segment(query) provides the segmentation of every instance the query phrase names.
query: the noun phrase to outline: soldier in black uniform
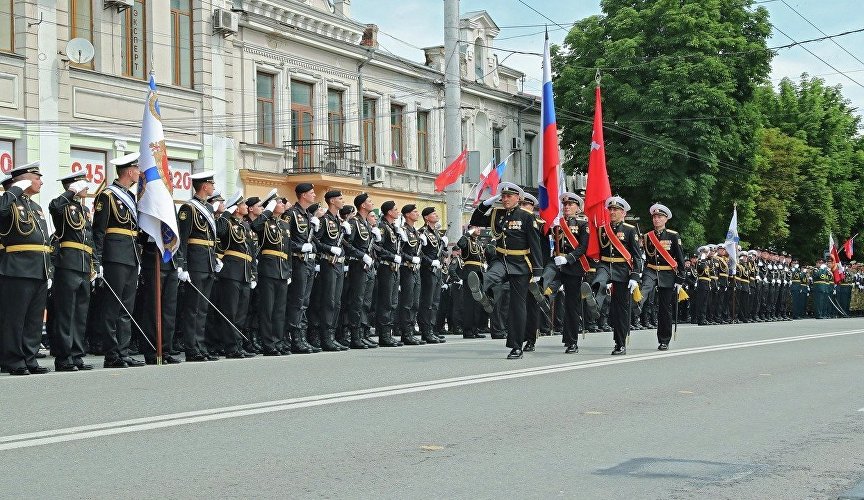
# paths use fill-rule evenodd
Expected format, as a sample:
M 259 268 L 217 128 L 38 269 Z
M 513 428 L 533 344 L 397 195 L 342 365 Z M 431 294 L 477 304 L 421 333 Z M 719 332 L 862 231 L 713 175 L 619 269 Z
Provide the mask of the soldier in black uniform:
M 461 279 L 463 283 L 461 297 L 455 297 L 455 300 L 461 300 L 463 308 L 462 322 L 463 326 L 463 338 L 485 338 L 484 334 L 480 333 L 481 324 L 480 320 L 481 314 L 481 306 L 473 299 L 471 289 L 464 284 L 468 282 L 468 274 L 474 272 L 478 277 L 478 282 L 482 283 L 486 265 L 485 251 L 484 246 L 478 238 L 480 228 L 473 226 L 469 226 L 465 234 L 458 240 L 457 245 L 463 257 L 463 266 L 461 270 Z
M 708 324 L 707 311 L 713 272 L 713 268 L 709 257 L 710 249 L 709 245 L 704 245 L 697 248 L 698 259 L 696 265 L 697 281 L 691 311 L 691 323 L 703 326 Z
M 238 192 L 232 199 L 228 209 L 216 220 L 217 248 L 222 257 L 223 267 L 218 273 L 219 301 L 218 306 L 228 321 L 220 316 L 215 321 L 216 329 L 219 333 L 215 337 L 220 340 L 225 349 L 225 357 L 238 359 L 248 357 L 242 346 L 242 337 L 236 331 L 245 324 L 249 308 L 251 290 L 257 286 L 255 255 L 257 248 L 254 243 L 249 223 L 243 218 L 248 214 L 248 206 L 241 202 L 242 198 Z M 283 329 L 273 329 L 273 325 L 262 320 L 258 325 L 265 356 L 274 349 L 274 344 L 282 334 Z M 269 218 L 276 204 L 275 200 L 270 200 L 264 212 Z M 254 220 L 260 225 L 266 225 L 264 214 Z M 266 310 L 267 303 L 262 300 L 257 311 Z
M 611 287 L 610 317 L 615 345 L 612 355 L 626 354 L 626 340 L 629 334 L 630 321 L 631 295 L 637 286 L 643 265 L 642 250 L 640 244 L 640 237 L 635 227 L 623 221 L 630 206 L 622 197 L 614 196 L 606 200 L 605 204 L 609 212 L 610 224 L 599 229 L 600 253 L 601 257 L 594 282 L 604 287 Z
M 377 229 L 381 232 L 381 240 L 378 247 L 379 266 L 377 272 L 376 287 L 377 291 L 376 300 L 376 312 L 375 325 L 379 347 L 398 347 L 404 345 L 393 337 L 394 321 L 398 305 L 399 270 L 402 262 L 401 249 L 403 242 L 395 225 L 398 217 L 398 211 L 395 204 L 391 199 L 382 203 L 381 208 L 382 217 Z
M 680 235 L 676 232 L 666 227 L 666 223 L 672 216 L 671 210 L 664 205 L 656 203 L 649 208 L 654 228 L 653 231 L 645 233 L 642 238 L 646 257 L 646 266 L 642 276 L 642 287 L 643 299 L 649 295 L 652 290 L 656 290 L 656 297 L 658 308 L 658 324 L 657 328 L 658 350 L 667 350 L 672 337 L 674 306 L 678 293 L 684 283 L 684 255 Z
M 53 288 L 48 307 L 49 330 L 52 352 L 55 357 L 55 370 L 60 371 L 92 370 L 92 365 L 82 363 L 85 355 L 84 338 L 91 291 L 91 279 L 95 279 L 95 271 L 92 258 L 93 251 L 92 228 L 88 209 L 81 201 L 86 194 L 89 186 L 86 175 L 84 170 L 59 178 L 65 191 L 48 205 L 55 229 L 54 265 L 55 269 Z
M 178 253 L 187 266 L 181 280 L 198 289 L 186 289 L 183 302 L 178 311 L 186 349 L 186 360 L 197 362 L 220 359 L 210 355 L 206 347 L 205 328 L 209 305 L 205 298 L 209 300 L 216 275 L 223 267 L 222 261 L 217 259 L 216 252 L 217 233 L 213 207 L 206 200 L 213 194 L 215 182 L 211 171 L 192 174 L 194 196 L 182 205 L 178 213 L 180 247 Z
M 402 342 L 406 345 L 415 345 L 426 344 L 425 340 L 419 339 L 414 335 L 417 312 L 419 305 L 420 281 L 419 272 L 421 261 L 421 240 L 417 231 L 413 226 L 419 219 L 420 215 L 415 204 L 407 204 L 400 209 L 405 222 L 397 230 L 402 242 L 402 261 L 399 278 L 398 311 L 397 328 L 400 334 Z
M 104 368 L 120 368 L 144 366 L 144 362 L 133 358 L 128 354 L 131 335 L 131 317 L 134 307 L 141 255 L 137 238 L 138 230 L 136 196 L 129 190 L 138 180 L 140 173 L 138 166 L 139 153 L 132 153 L 110 161 L 115 165 L 117 176 L 114 182 L 99 193 L 94 200 L 93 234 L 95 264 L 99 278 L 105 280 L 98 296 L 101 319 L 97 325 L 105 353 Z
M 468 274 L 468 285 L 471 289 L 473 298 L 483 304 L 487 312 L 491 312 L 491 304 L 486 294 L 490 290 L 506 280 L 510 286 L 509 315 L 507 345 L 511 350 L 507 359 L 520 359 L 523 354 L 522 349 L 525 333 L 527 298 L 529 283 L 536 287 L 542 271 L 541 262 L 543 249 L 535 217 L 519 207 L 519 200 L 525 193 L 514 183 L 504 182 L 499 185 L 499 194 L 486 200 L 473 213 L 470 221 L 471 225 L 491 228 L 495 244 L 496 254 L 489 267 L 481 287 L 478 276 L 474 273 Z M 492 207 L 499 199 L 502 208 Z
M 309 327 L 313 334 L 319 337 L 321 346 L 325 351 L 344 351 L 349 348 L 340 344 L 335 341 L 335 336 L 341 298 L 340 294 L 342 281 L 344 277 L 344 254 L 343 241 L 345 233 L 339 213 L 344 204 L 341 191 L 332 190 L 325 193 L 325 200 L 327 204 L 327 211 L 321 219 L 321 224 L 316 236 L 321 253 L 319 261 L 320 270 L 317 279 L 317 299 L 310 308 Z
M 748 315 L 749 311 L 750 285 L 750 277 L 748 265 L 748 253 L 745 251 L 740 253 L 739 261 L 736 265 L 736 270 L 734 278 L 736 303 L 736 315 L 735 322 L 749 323 Z
M 372 252 L 370 255 L 374 264 L 366 269 L 366 284 L 364 288 L 364 296 L 362 300 L 363 305 L 361 319 L 361 339 L 371 348 L 378 347 L 378 343 L 371 338 L 371 330 L 375 315 L 373 311 L 375 310 L 374 305 L 376 290 L 377 269 L 379 265 L 380 244 L 382 240 L 382 233 L 378 226 L 378 214 L 374 211 L 370 211 L 365 218 L 373 238 Z
M 368 215 L 375 206 L 367 193 L 361 193 L 354 198 L 353 204 L 356 209 L 356 213 L 348 219 L 351 229 L 350 233 L 346 238 L 349 270 L 345 287 L 347 291 L 343 303 L 346 314 L 346 327 L 350 336 L 349 347 L 353 349 L 365 349 L 377 347 L 378 344 L 364 338 L 363 326 L 367 293 L 366 289 L 369 284 L 368 275 L 369 270 L 374 267 L 373 254 L 373 248 L 375 237 L 367 220 Z
M 585 256 L 589 239 L 589 232 L 587 221 L 578 217 L 584 202 L 582 198 L 574 193 L 566 192 L 561 197 L 564 215 L 559 224 L 565 224 L 578 244 L 574 247 L 560 225 L 552 227 L 552 236 L 554 245 L 553 260 L 543 273 L 543 286 L 547 286 L 554 281 L 560 280 L 564 287 L 564 320 L 562 340 L 567 354 L 578 352 L 578 335 L 582 330 L 582 301 L 584 296 L 590 315 L 595 318 L 600 315 L 589 285 L 582 283 L 591 265 Z M 549 270 L 555 271 L 550 276 Z
M 314 347 L 307 342 L 307 321 L 306 314 L 309 304 L 316 257 L 314 235 L 316 228 L 320 223 L 317 218 L 309 214 L 306 210 L 315 202 L 316 196 L 313 184 L 301 183 L 294 188 L 298 201 L 283 214 L 283 219 L 289 224 L 291 253 L 291 285 L 287 291 L 286 320 L 287 332 L 292 341 L 291 346 L 292 352 L 306 354 L 320 352 L 320 348 Z
M 42 335 L 43 317 L 47 301 L 48 290 L 52 287 L 51 240 L 42 208 L 30 198 L 40 192 L 42 184 L 38 162 L 14 168 L 3 182 L 5 191 L 0 198 L 0 242 L 5 247 L 0 262 L 0 325 L 0 368 L 12 375 L 45 374 L 51 370 L 38 365 L 37 356 Z
M 292 344 L 285 320 L 288 292 L 293 276 L 292 264 L 291 223 L 283 217 L 287 210 L 287 198 L 277 198 L 268 202 L 261 215 L 250 224 L 250 228 L 257 236 L 257 287 L 255 291 L 256 312 L 258 317 L 258 332 L 261 340 L 263 353 L 270 356 L 290 353 Z M 280 344 L 284 349 L 278 350 Z
M 534 352 L 539 329 L 544 330 L 548 333 L 550 329 L 550 309 L 547 297 L 542 294 L 538 286 L 535 293 L 530 293 L 526 298 L 526 324 L 524 352 Z M 549 236 L 545 234 L 545 222 L 536 211 L 538 201 L 533 195 L 525 193 L 520 203 L 520 207 L 535 217 L 536 230 L 541 241 L 542 254 L 539 258 L 540 264 L 543 269 L 548 265 L 550 260 L 549 241 Z M 551 289 L 547 292 L 551 295 Z
M 425 224 L 418 231 L 421 242 L 420 288 L 417 320 L 422 340 L 429 344 L 442 343 L 447 342 L 443 337 L 439 337 L 434 329 L 441 297 L 443 251 L 447 245 L 446 236 L 439 236 L 437 225 L 439 217 L 434 207 L 425 207 L 421 213 Z

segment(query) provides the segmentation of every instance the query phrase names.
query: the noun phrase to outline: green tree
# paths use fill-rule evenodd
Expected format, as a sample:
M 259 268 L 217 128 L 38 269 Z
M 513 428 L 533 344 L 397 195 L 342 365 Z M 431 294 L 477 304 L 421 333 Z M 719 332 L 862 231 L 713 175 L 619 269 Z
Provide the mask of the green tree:
M 573 27 L 553 58 L 558 123 L 562 129 L 562 147 L 572 149 L 571 161 L 564 168 L 586 170 L 594 105 L 595 70 L 601 67 L 607 162 L 612 190 L 628 198 L 637 215 L 643 216 L 651 202 L 661 201 L 670 206 L 688 249 L 706 240 L 706 227 L 712 228 L 711 239 L 720 239 L 725 232 L 734 199 L 729 184 L 752 175 L 755 121 L 759 116 L 745 109 L 758 85 L 769 75 L 771 55 L 765 44 L 770 31 L 767 11 L 742 0 L 602 0 L 602 15 L 582 19 Z M 725 209 L 719 210 L 718 192 L 726 192 Z

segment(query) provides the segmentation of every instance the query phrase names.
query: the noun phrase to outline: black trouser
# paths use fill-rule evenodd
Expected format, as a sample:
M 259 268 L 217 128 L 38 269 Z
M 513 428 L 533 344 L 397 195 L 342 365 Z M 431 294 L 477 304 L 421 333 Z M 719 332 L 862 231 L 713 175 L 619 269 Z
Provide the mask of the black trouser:
M 672 338 L 672 334 L 674 307 L 674 302 L 677 298 L 675 292 L 675 288 L 670 288 L 656 287 L 656 296 L 658 312 L 658 320 L 657 335 L 658 343 L 668 345 Z
M 468 274 L 472 272 L 476 273 L 482 284 L 484 277 L 482 266 L 467 265 L 462 270 L 463 287 L 462 285 L 460 296 L 454 296 L 454 300 L 462 303 L 462 320 L 463 334 L 477 333 L 477 331 L 485 325 L 481 325 L 481 315 L 482 309 L 479 303 L 474 300 L 470 289 L 467 285 Z
M 16 368 L 33 367 L 38 365 L 36 358 L 41 341 L 43 321 L 47 300 L 47 281 L 38 279 L 11 277 L 1 277 L 0 282 L 0 330 L 0 365 L 11 371 Z
M 182 320 L 180 323 L 187 355 L 192 356 L 200 354 L 209 354 L 206 347 L 205 330 L 206 322 L 209 305 L 206 299 L 210 297 L 215 279 L 214 273 L 209 272 L 189 271 L 191 283 L 198 291 L 187 285 L 187 289 L 184 294 L 184 303 L 179 312 Z
M 453 285 L 446 285 L 447 289 L 441 288 L 437 312 L 434 324 L 434 330 L 439 333 L 445 330 L 445 323 L 449 329 L 453 331 L 452 316 L 452 289 Z
M 372 322 L 370 318 L 373 305 L 373 299 L 375 295 L 375 288 L 377 272 L 375 268 L 371 267 L 364 272 L 365 279 L 364 294 L 361 300 L 362 304 L 361 309 L 361 313 L 360 324 L 363 331 L 370 331 Z
M 400 273 L 399 280 L 400 285 L 398 299 L 398 315 L 397 328 L 402 336 L 413 336 L 415 332 L 414 326 L 417 316 L 417 311 L 419 307 L 420 291 L 420 280 L 419 271 L 415 271 L 410 268 L 403 266 Z
M 308 322 L 306 315 L 310 301 L 312 285 L 311 280 L 314 273 L 314 260 L 306 260 L 302 258 L 292 257 L 292 281 L 286 293 L 285 324 L 287 332 L 291 338 L 296 340 L 305 335 Z
M 55 357 L 55 366 L 71 365 L 77 363 L 85 355 L 84 340 L 91 289 L 88 273 L 62 268 L 57 268 L 54 275 L 54 281 L 48 307 L 48 332 L 50 339 L 52 353 Z
M 129 345 L 131 337 L 131 314 L 134 309 L 138 275 L 137 265 L 125 265 L 106 261 L 103 265 L 103 274 L 105 282 L 102 287 L 100 297 L 102 318 L 98 325 L 103 342 L 103 349 L 106 360 L 113 360 L 129 356 Z
M 537 302 L 531 294 L 526 295 L 526 317 L 524 338 L 527 344 L 534 345 L 536 342 L 538 335 L 538 330 L 540 329 L 543 315 Z
M 224 314 L 228 321 L 216 312 L 216 326 L 217 335 L 227 354 L 240 351 L 243 345 L 243 339 L 233 327 L 242 328 L 249 311 L 249 298 L 251 291 L 247 282 L 223 278 L 219 278 L 219 310 Z M 262 330 L 267 328 L 273 329 L 273 320 L 262 317 L 259 326 Z M 268 304 L 258 304 L 259 315 Z M 274 331 L 281 336 L 283 328 Z M 259 280 L 257 289 L 262 286 Z
M 366 289 L 368 281 L 368 275 L 365 263 L 361 260 L 358 261 L 352 260 L 349 265 L 349 271 L 345 287 L 347 295 L 343 295 L 343 306 L 346 312 L 346 322 L 345 326 L 351 331 L 359 330 L 364 316 L 364 309 L 366 305 L 365 298 L 367 294 Z
M 509 310 L 509 297 L 510 286 L 508 281 L 500 285 L 492 287 L 494 305 L 493 312 L 490 316 L 491 332 L 496 335 L 508 335 L 508 330 L 512 325 L 508 324 Z M 526 310 L 526 322 L 527 320 L 527 308 Z
M 179 282 L 176 270 L 162 268 L 160 274 L 162 347 L 163 355 L 171 351 L 173 342 L 176 320 L 177 299 Z M 143 290 L 140 315 L 141 319 L 141 326 L 153 346 L 158 346 L 157 341 L 155 278 L 156 270 L 155 268 L 142 268 L 142 281 L 141 286 Z M 156 356 L 155 350 L 145 340 L 140 347 L 141 352 L 147 356 Z
M 737 311 L 737 319 L 742 322 L 749 321 L 749 316 L 750 306 L 749 302 L 750 298 L 750 289 L 749 285 L 742 285 L 737 287 L 735 292 L 736 294 L 736 300 L 735 307 Z
M 265 351 L 272 352 L 277 349 L 279 343 L 283 342 L 289 348 L 291 344 L 285 340 L 286 332 L 285 322 L 286 312 L 286 304 L 289 286 L 286 279 L 263 276 L 259 276 L 256 292 L 257 312 L 259 323 L 258 332 L 261 345 Z
M 417 318 L 421 335 L 424 336 L 432 334 L 435 327 L 440 300 L 441 292 L 441 274 L 440 270 L 430 267 L 423 266 L 420 271 L 420 285 L 419 302 Z
M 483 285 L 484 290 L 488 295 L 489 289 L 501 289 L 505 281 L 509 286 L 509 293 L 507 293 L 507 306 L 500 309 L 510 320 L 506 322 L 507 332 L 507 347 L 521 349 L 525 341 L 525 333 L 527 314 L 527 304 L 528 286 L 531 276 L 527 274 L 521 275 L 508 274 L 504 262 L 495 259 L 490 265 L 484 276 Z M 505 301 L 496 299 L 500 306 Z
M 576 345 L 578 342 L 578 335 L 582 330 L 582 313 L 583 301 L 581 298 L 581 284 L 585 275 L 577 275 L 560 273 L 559 278 L 562 282 L 564 286 L 563 329 L 562 341 L 564 345 Z M 560 293 L 555 302 L 560 302 L 562 298 Z
M 696 286 L 691 312 L 691 323 L 694 323 L 702 325 L 706 323 L 706 314 L 710 290 L 710 282 L 707 280 L 699 279 Z
M 344 274 L 344 264 L 340 262 L 332 263 L 328 260 L 321 259 L 320 264 L 320 270 L 315 281 L 316 294 L 314 304 L 309 310 L 309 329 L 313 331 L 323 339 L 334 339 L 341 298 L 341 285 Z
M 376 287 L 377 291 L 376 304 L 376 317 L 375 319 L 376 331 L 381 341 L 382 336 L 388 336 L 392 334 L 394 326 L 394 318 L 398 305 L 398 292 L 399 274 L 398 267 L 394 268 L 396 266 L 389 263 L 383 263 L 378 267 Z
M 630 314 L 632 297 L 628 287 L 628 282 L 620 282 L 612 281 L 612 289 L 610 307 L 610 322 L 613 329 L 613 337 L 616 348 L 621 348 L 626 346 L 626 340 L 630 332 Z

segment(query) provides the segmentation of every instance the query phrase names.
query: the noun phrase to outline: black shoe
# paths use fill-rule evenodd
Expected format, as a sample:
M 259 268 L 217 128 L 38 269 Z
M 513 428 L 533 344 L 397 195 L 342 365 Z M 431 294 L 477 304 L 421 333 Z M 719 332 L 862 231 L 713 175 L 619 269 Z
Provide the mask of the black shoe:
M 122 359 L 118 358 L 116 359 L 105 359 L 103 366 L 105 368 L 128 368 L 129 365 Z
M 163 356 L 163 365 L 166 364 L 180 364 L 181 360 L 177 358 L 176 358 L 169 354 L 170 355 L 167 355 Z
M 492 314 L 493 310 L 493 306 L 491 302 L 481 289 L 481 284 L 478 275 L 473 271 L 469 273 L 467 279 L 469 288 L 475 301 L 479 302 L 487 314 Z
M 47 357 L 48 356 L 44 353 L 43 353 L 40 351 L 35 354 L 35 358 L 39 359 L 43 359 Z
M 78 371 L 78 367 L 74 364 L 55 364 L 55 371 L 60 372 L 73 372 Z
M 565 350 L 565 354 L 578 353 L 578 346 L 575 344 L 571 344 L 567 346 Z
M 91 364 L 86 364 L 82 362 L 83 363 L 76 363 L 75 365 L 78 369 L 80 371 L 86 371 L 93 370 L 94 366 Z
M 523 352 L 534 352 L 535 350 L 535 344 L 527 342 L 526 343 L 523 349 L 522 348 Z
M 147 364 L 143 361 L 130 357 L 123 357 L 122 360 L 126 363 L 128 367 L 141 367 L 146 365 Z
M 508 353 L 507 359 L 518 359 L 522 358 L 523 354 L 522 350 L 518 348 L 513 348 L 509 354 Z
M 36 366 L 28 366 L 27 369 L 28 370 L 30 374 L 45 374 L 50 372 L 51 371 L 48 367 Z
M 421 340 L 426 342 L 428 344 L 435 344 L 447 342 L 443 339 L 439 339 L 437 336 L 430 334 L 426 334 L 421 337 Z
M 207 357 L 201 354 L 187 354 L 186 357 L 186 361 L 189 362 L 203 362 L 208 361 Z
M 506 339 L 507 337 L 506 333 L 492 333 L 490 334 L 492 339 L 498 339 L 496 340 Z
M 260 353 L 264 356 L 281 356 L 281 352 L 275 349 L 265 349 Z
M 26 367 L 20 367 L 18 368 L 14 368 L 10 370 L 9 371 L 10 375 L 17 376 L 30 375 L 30 370 Z
M 207 361 L 217 361 L 221 359 L 219 357 L 212 354 L 208 354 L 204 356 L 206 357 Z
M 658 347 L 658 350 L 663 351 L 668 350 L 668 345 L 664 343 L 660 343 Z
M 225 358 L 228 359 L 245 359 L 245 357 L 244 352 L 237 350 L 239 351 L 234 351 L 226 353 Z
M 396 341 L 394 337 L 393 339 L 383 339 L 378 343 L 379 347 L 400 347 L 404 344 L 400 343 L 402 342 Z
M 626 348 L 622 346 L 618 346 L 612 351 L 611 355 L 622 355 L 626 354 Z
M 409 335 L 407 336 L 402 336 L 401 338 L 401 342 L 405 345 L 420 345 L 420 340 L 413 336 Z

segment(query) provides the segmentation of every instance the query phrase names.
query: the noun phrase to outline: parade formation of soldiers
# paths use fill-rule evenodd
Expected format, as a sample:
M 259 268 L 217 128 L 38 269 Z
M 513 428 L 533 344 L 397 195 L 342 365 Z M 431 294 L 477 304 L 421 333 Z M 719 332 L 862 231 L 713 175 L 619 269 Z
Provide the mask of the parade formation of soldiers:
M 177 210 L 179 250 L 165 261 L 155 241 L 140 228 L 134 186 L 140 178 L 137 152 L 112 160 L 117 179 L 94 195 L 92 215 L 83 202 L 89 186 L 83 171 L 59 178 L 65 191 L 47 205 L 55 230 L 50 234 L 44 210 L 31 199 L 43 186 L 38 163 L 16 167 L 2 183 L 0 215 L 0 369 L 15 376 L 50 372 L 38 363 L 41 345 L 49 346 L 57 371 L 91 370 L 86 354 L 102 354 L 105 369 L 240 358 L 444 343 L 446 333 L 472 338 L 506 339 L 509 360 L 534 350 L 538 335 L 561 334 L 565 354 L 577 353 L 580 333 L 612 331 L 615 355 L 625 355 L 631 330 L 656 327 L 658 350 L 668 350 L 679 321 L 703 325 L 849 316 L 864 310 L 864 268 L 854 262 L 842 269 L 832 260 L 804 268 L 791 256 L 768 249 L 737 250 L 738 258 L 732 262 L 723 245 L 703 245 L 688 257 L 679 234 L 666 226 L 674 214 L 659 202 L 649 208 L 653 229 L 643 234 L 626 219 L 631 206 L 618 195 L 605 200 L 611 221 L 598 229 L 600 259 L 588 259 L 589 227 L 581 213 L 584 198 L 575 193 L 562 194 L 563 217 L 549 229 L 535 211 L 537 200 L 514 183 L 501 182 L 497 194 L 478 205 L 457 242 L 448 242 L 435 208 L 384 200 L 377 211 L 371 196 L 362 192 L 349 203 L 337 189 L 325 192 L 321 203 L 312 183 L 297 184 L 293 201 L 272 192 L 262 199 L 237 193 L 226 197 L 217 192 L 212 172 L 192 174 L 193 196 Z

